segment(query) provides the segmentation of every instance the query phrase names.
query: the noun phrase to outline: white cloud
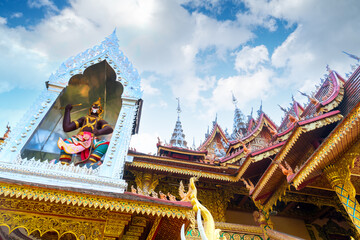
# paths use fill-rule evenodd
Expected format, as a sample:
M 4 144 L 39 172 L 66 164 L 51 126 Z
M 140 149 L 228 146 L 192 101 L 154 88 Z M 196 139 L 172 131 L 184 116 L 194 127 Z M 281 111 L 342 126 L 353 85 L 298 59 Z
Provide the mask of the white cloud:
M 13 13 L 11 16 L 11 18 L 21 18 L 23 15 L 23 13 L 19 12 L 15 12 L 17 13 Z
M 44 7 L 52 11 L 58 11 L 58 9 L 54 3 L 50 0 L 28 0 L 28 6 L 31 8 L 39 8 Z
M 0 25 L 5 25 L 7 23 L 7 19 L 3 17 L 0 17 Z
M 269 54 L 267 49 L 265 45 L 262 45 L 252 48 L 248 46 L 243 47 L 242 50 L 236 53 L 235 65 L 235 69 L 238 71 L 246 71 L 244 72 L 252 71 L 256 69 L 260 66 L 260 64 L 264 63 L 269 60 Z
M 314 85 L 319 82 L 319 78 L 323 76 L 327 64 L 342 75 L 346 72 L 350 70 L 349 64 L 354 61 L 342 54 L 343 49 L 355 54 L 360 54 L 358 46 L 358 41 L 360 38 L 360 33 L 354 30 L 360 28 L 360 17 L 358 13 L 360 6 L 357 1 L 296 1 L 285 1 L 276 0 L 268 2 L 264 1 L 248 1 L 247 4 L 265 15 L 272 14 L 272 16 L 281 18 L 292 23 L 296 22 L 298 26 L 294 32 L 275 50 L 271 58 L 272 64 L 276 67 L 280 67 L 286 69 L 286 75 L 283 76 L 283 81 L 290 85 L 295 89 L 299 88 L 306 89 L 314 89 Z
M 269 93 L 272 89 L 270 88 L 272 87 L 270 79 L 273 77 L 274 73 L 272 70 L 261 67 L 258 71 L 250 74 L 242 75 L 238 75 L 226 78 L 222 78 L 218 80 L 217 84 L 213 91 L 212 97 L 212 101 L 218 110 L 225 108 L 229 109 L 233 109 L 233 106 L 229 103 L 231 103 L 231 92 L 233 92 L 237 99 L 240 107 L 244 107 L 247 103 L 255 99 L 266 98 Z
M 151 96 L 154 95 L 158 95 L 160 92 L 161 91 L 157 88 L 153 87 L 154 84 L 152 84 L 158 80 L 158 78 L 153 75 L 152 75 L 146 78 L 142 78 L 141 81 L 141 90 L 145 93 L 143 94 Z
M 142 132 L 138 134 L 132 136 L 130 144 L 130 148 L 134 148 L 138 151 L 145 153 L 153 154 L 156 153 L 157 150 L 156 149 L 157 137 L 161 136 L 156 132 L 152 132 L 150 133 L 146 132 Z

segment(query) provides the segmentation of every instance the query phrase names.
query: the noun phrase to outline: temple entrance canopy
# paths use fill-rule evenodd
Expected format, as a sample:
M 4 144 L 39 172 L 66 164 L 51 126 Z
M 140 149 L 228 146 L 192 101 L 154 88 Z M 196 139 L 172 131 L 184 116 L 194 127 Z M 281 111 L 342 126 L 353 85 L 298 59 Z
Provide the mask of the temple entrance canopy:
M 124 164 L 127 159 L 131 159 L 127 154 L 131 136 L 138 131 L 142 99 L 141 101 L 140 78 L 138 72 L 120 50 L 117 37 L 115 31 L 100 44 L 66 60 L 46 83 L 46 87 L 35 102 L 29 109 L 9 137 L 0 147 L 0 172 L 2 177 L 21 181 L 65 187 L 83 188 L 103 191 L 123 193 L 127 183 L 122 179 Z M 102 156 L 102 165 L 94 169 L 80 166 L 56 164 L 49 160 L 57 159 L 59 155 L 57 144 L 58 137 L 66 139 L 80 131 L 78 130 L 64 132 L 63 125 L 64 107 L 70 104 L 74 105 L 70 113 L 71 121 L 90 114 L 89 110 L 100 96 L 103 110 L 102 119 L 106 120 L 106 125 L 111 126 L 112 131 L 105 134 L 100 134 L 108 143 L 106 154 Z
M 57 145 L 55 144 L 60 137 L 65 139 L 77 134 L 80 130 L 76 130 L 65 133 L 62 126 L 63 122 L 64 109 L 67 104 L 73 104 L 74 108 L 71 113 L 71 119 L 75 120 L 87 115 L 92 104 L 100 97 L 102 106 L 104 110 L 103 118 L 114 128 L 121 109 L 122 100 L 121 97 L 123 90 L 122 84 L 116 80 L 116 73 L 105 59 L 104 61 L 91 66 L 86 69 L 83 74 L 79 74 L 75 75 L 70 78 L 68 86 L 64 88 L 46 116 L 40 124 L 38 128 L 23 149 L 20 157 L 29 159 L 34 158 L 42 161 L 58 159 L 60 151 Z M 101 136 L 109 142 L 111 138 L 111 134 Z

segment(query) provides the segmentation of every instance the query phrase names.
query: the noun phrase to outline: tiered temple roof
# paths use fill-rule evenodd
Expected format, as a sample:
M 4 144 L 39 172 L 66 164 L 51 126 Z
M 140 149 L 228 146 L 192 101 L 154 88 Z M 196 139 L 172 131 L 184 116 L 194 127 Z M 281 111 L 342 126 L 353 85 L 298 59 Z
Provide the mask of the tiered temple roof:
M 322 169 L 334 158 L 332 154 L 324 154 L 324 145 L 335 130 L 341 129 L 360 100 L 360 68 L 357 68 L 347 81 L 336 72 L 328 69 L 329 73 L 312 95 L 303 93 L 308 99 L 308 103 L 303 106 L 293 98 L 289 108 L 282 108 L 284 116 L 278 127 L 263 110 L 258 111 L 258 116 L 255 120 L 251 114 L 245 123 L 243 113 L 237 108 L 235 96 L 233 99 L 235 104 L 234 125 L 234 130 L 231 136 L 225 133 L 216 120 L 211 130 L 206 134 L 206 138 L 196 151 L 182 149 L 183 154 L 186 150 L 189 159 L 193 158 L 201 152 L 202 156 L 201 160 L 193 161 L 185 161 L 169 156 L 149 156 L 136 153 L 129 153 L 135 157 L 132 163 L 127 164 L 128 168 L 134 170 L 142 168 L 147 168 L 159 174 L 165 174 L 170 171 L 173 176 L 198 175 L 205 181 L 220 182 L 224 187 L 247 188 L 248 194 L 251 198 L 266 209 L 274 208 L 278 201 L 287 194 L 296 201 L 296 198 L 301 199 L 302 194 L 308 194 L 318 197 L 322 203 L 327 202 L 329 207 L 334 207 L 334 193 L 322 174 Z M 360 135 L 360 131 L 355 129 L 350 131 L 348 136 L 341 147 L 334 154 L 340 154 Z M 358 170 L 354 170 L 353 178 L 357 179 Z M 323 155 L 325 159 L 321 164 L 319 162 Z M 240 182 L 242 181 L 249 181 L 244 185 Z M 296 189 L 291 188 L 293 182 Z M 157 147 L 164 149 L 161 145 Z M 300 200 L 306 202 L 310 201 Z

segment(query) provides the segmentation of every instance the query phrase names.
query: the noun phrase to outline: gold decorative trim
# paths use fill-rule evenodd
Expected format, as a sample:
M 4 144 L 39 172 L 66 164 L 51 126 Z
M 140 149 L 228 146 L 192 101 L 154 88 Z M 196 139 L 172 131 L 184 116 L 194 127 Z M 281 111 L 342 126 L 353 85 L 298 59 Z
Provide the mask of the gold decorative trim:
M 159 150 L 162 149 L 164 150 L 173 152 L 183 154 L 189 154 L 199 156 L 204 156 L 207 154 L 203 153 L 196 153 L 196 151 L 185 149 L 185 151 L 177 150 L 170 147 L 163 146 L 159 146 Z
M 339 92 L 337 96 L 334 100 L 320 108 L 319 112 L 328 112 L 332 110 L 338 106 L 341 102 L 343 100 L 344 92 L 344 86 L 343 88 L 344 83 L 340 80 L 338 81 L 339 87 Z M 336 75 L 335 78 L 337 78 Z M 337 80 L 338 79 L 334 80 L 337 81 Z
M 192 219 L 194 215 L 191 208 L 189 208 L 178 206 L 173 206 L 161 204 L 155 204 L 143 202 L 138 202 L 130 200 L 113 198 L 82 194 L 81 193 L 67 192 L 58 190 L 37 188 L 28 186 L 22 186 L 5 183 L 0 183 L 0 196 L 3 196 L 13 198 L 19 198 L 54 203 L 72 206 L 80 206 L 97 209 L 101 209 L 131 213 L 138 213 L 156 216 L 163 216 L 186 219 Z
M 227 181 L 234 181 L 232 176 L 228 176 L 220 174 L 204 172 L 202 172 L 198 170 L 194 170 L 186 168 L 183 168 L 171 166 L 167 166 L 158 164 L 141 162 L 139 162 L 135 161 L 128 165 L 130 166 L 147 169 L 162 171 L 167 172 L 175 173 L 192 176 L 199 176 L 207 178 L 212 179 Z
M 215 227 L 220 229 L 223 231 L 228 230 L 226 231 L 231 231 L 245 233 L 249 233 L 262 235 L 263 233 L 262 228 L 257 226 L 244 225 L 240 224 L 236 224 L 221 222 L 215 222 Z
M 251 163 L 254 162 L 259 161 L 267 157 L 275 154 L 280 151 L 282 146 L 276 148 L 253 157 L 248 156 L 248 157 L 241 166 L 239 172 L 234 176 L 232 176 L 221 174 L 205 172 L 201 172 L 198 170 L 194 170 L 186 168 L 183 168 L 152 163 L 147 163 L 138 161 L 134 161 L 131 163 L 126 163 L 130 166 L 134 167 L 161 171 L 180 174 L 192 176 L 198 176 L 206 178 L 225 181 L 232 182 L 238 182 L 243 174 Z M 225 163 L 228 164 L 228 162 Z
M 283 196 L 285 196 L 286 192 L 287 189 L 291 187 L 290 186 L 286 180 L 277 188 L 277 189 L 274 193 L 266 203 L 263 210 L 266 212 L 271 211 L 273 207 L 277 205 L 278 200 L 281 201 Z
M 241 153 L 230 160 L 227 161 L 223 164 L 229 164 L 234 163 L 240 160 L 240 159 L 245 157 L 247 155 L 243 152 L 241 152 Z
M 280 151 L 283 146 L 284 145 L 282 145 L 278 147 L 273 149 L 260 154 L 252 157 L 252 161 L 255 162 L 260 161 L 268 157 L 276 154 Z
M 165 162 L 176 163 L 183 163 L 181 164 L 187 163 L 182 160 L 173 159 L 166 157 L 157 156 L 147 155 L 143 155 L 132 153 L 127 154 L 136 158 L 142 159 L 140 158 L 147 159 L 151 159 Z M 196 166 L 205 167 L 211 169 L 219 169 L 219 167 L 217 166 L 207 164 L 196 162 L 188 162 L 189 165 Z M 133 164 L 134 163 L 130 162 L 125 163 L 129 166 L 132 166 Z M 222 169 L 226 169 L 228 168 L 224 168 Z
M 58 239 L 65 234 L 68 233 L 75 235 L 76 239 L 79 240 L 82 235 L 87 239 L 98 240 L 103 239 L 103 234 L 105 226 L 105 222 L 89 220 L 74 219 L 61 217 L 47 216 L 37 214 L 27 213 L 19 213 L 5 210 L 1 210 L 0 217 L 0 226 L 5 226 L 9 228 L 9 234 L 13 231 L 18 228 L 24 228 L 29 235 L 35 231 L 39 231 L 41 236 L 47 232 L 54 231 L 58 234 Z

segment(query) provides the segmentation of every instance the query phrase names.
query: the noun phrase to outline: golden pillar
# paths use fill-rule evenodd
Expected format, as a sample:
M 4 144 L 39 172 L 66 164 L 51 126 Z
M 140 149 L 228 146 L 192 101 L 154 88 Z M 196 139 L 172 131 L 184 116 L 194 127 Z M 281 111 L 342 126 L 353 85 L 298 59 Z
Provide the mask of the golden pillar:
M 333 189 L 334 190 L 352 222 L 359 233 L 360 233 L 360 206 L 358 202 L 355 197 L 356 195 L 356 191 L 353 185 L 350 180 L 351 175 L 350 171 L 350 167 L 352 167 L 356 158 L 358 154 L 347 153 L 340 159 L 334 164 L 327 166 L 324 170 L 324 174 L 330 183 Z

